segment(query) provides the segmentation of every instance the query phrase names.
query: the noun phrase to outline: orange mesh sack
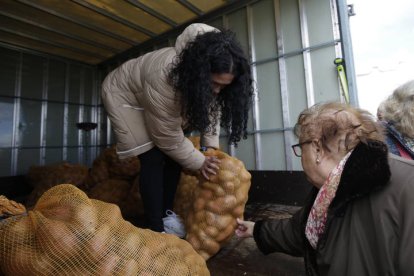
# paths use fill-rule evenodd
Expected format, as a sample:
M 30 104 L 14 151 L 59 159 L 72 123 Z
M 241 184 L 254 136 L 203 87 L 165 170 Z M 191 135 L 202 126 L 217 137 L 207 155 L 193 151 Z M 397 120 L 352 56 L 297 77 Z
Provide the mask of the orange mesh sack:
M 132 183 L 125 180 L 117 179 L 107 179 L 91 188 L 87 193 L 90 198 L 100 200 L 108 203 L 112 203 L 117 205 L 120 207 L 123 217 L 127 218 L 131 218 L 144 215 L 143 209 L 143 205 L 139 190 L 139 177 L 138 175 Z
M 120 159 L 116 153 L 115 145 L 111 147 L 105 149 L 94 161 L 87 180 L 84 187 L 82 187 L 83 190 L 88 191 L 96 185 L 101 183 L 109 179 L 118 179 L 128 181 L 132 181 L 138 174 L 140 170 L 140 163 L 137 157 L 133 157 L 125 159 Z
M 137 176 L 134 180 L 132 184 L 132 185 L 128 191 L 128 194 L 127 199 L 119 203 L 123 216 L 127 218 L 131 218 L 139 216 L 143 217 L 144 215 L 144 209 L 142 200 L 141 195 L 139 189 L 139 176 Z
M 40 197 L 43 193 L 52 187 L 58 185 L 62 183 L 70 183 L 78 187 L 82 186 L 85 181 L 88 174 L 88 167 L 78 164 L 72 164 L 64 162 L 56 164 L 44 166 L 31 166 L 27 175 L 27 180 L 30 185 L 34 188 L 27 200 L 25 204 L 29 207 L 33 207 L 36 202 Z
M 123 219 L 119 209 L 116 205 L 89 199 L 86 194 L 71 184 L 63 184 L 54 187 L 46 192 L 39 200 L 32 211 L 25 215 L 16 216 L 5 219 L 0 222 L 0 262 L 1 272 L 6 275 L 115 275 L 210 275 L 205 262 L 193 249 L 190 244 L 173 235 L 157 233 L 149 230 L 139 229 Z
M 204 154 L 217 156 L 221 161 L 217 175 L 212 176 L 207 180 L 199 174 L 197 178 L 197 183 L 195 183 L 194 176 L 185 176 L 181 178 L 176 199 L 175 208 L 176 212 L 182 216 L 185 222 L 187 234 L 186 239 L 201 256 L 206 260 L 218 252 L 223 244 L 231 238 L 237 225 L 236 218 L 242 218 L 249 191 L 251 175 L 245 168 L 243 163 L 239 160 L 230 156 L 219 150 L 209 150 Z
M 26 209 L 23 205 L 12 200 L 7 199 L 4 195 L 0 195 L 0 219 L 6 218 L 11 216 L 18 215 L 26 213 Z
M 178 214 L 183 218 L 186 218 L 193 207 L 194 198 L 194 194 L 199 184 L 199 181 L 198 177 L 193 175 L 182 172 L 180 178 L 179 184 L 178 184 L 174 202 L 174 211 Z

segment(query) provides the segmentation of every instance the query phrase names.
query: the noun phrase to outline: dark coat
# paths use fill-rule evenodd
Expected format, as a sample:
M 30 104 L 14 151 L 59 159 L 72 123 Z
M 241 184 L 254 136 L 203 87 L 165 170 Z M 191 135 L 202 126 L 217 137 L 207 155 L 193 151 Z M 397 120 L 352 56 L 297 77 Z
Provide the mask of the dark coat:
M 370 141 L 367 145 L 362 143 L 355 148 L 344 168 L 336 195 L 329 208 L 326 230 L 320 239 L 316 251 L 311 247 L 305 236 L 304 232 L 309 212 L 318 191 L 315 187 L 311 193 L 307 204 L 290 219 L 276 220 L 264 220 L 256 222 L 254 230 L 254 238 L 259 249 L 266 254 L 274 252 L 282 252 L 292 255 L 305 257 L 306 275 L 347 275 L 351 276 L 374 275 L 414 275 L 414 162 L 403 158 L 388 154 L 385 144 Z
M 397 130 L 392 123 L 386 122 L 384 120 L 383 124 L 386 130 L 386 142 L 390 152 L 396 155 L 401 156 L 397 146 L 398 145 L 405 150 L 408 155 L 413 159 L 414 159 L 414 152 L 413 150 L 405 141 L 402 134 L 398 131 Z

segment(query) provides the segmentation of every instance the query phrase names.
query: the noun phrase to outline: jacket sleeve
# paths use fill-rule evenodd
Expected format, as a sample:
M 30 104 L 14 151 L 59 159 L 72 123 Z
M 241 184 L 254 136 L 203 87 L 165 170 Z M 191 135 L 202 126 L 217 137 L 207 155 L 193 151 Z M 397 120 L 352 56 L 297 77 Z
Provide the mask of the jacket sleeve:
M 286 219 L 272 219 L 262 220 L 255 223 L 253 234 L 254 239 L 260 251 L 266 254 L 277 252 L 285 253 L 294 256 L 303 256 L 304 252 L 303 235 L 301 231 L 301 218 L 303 213 L 303 209 L 301 209 L 290 218 Z
M 177 162 L 184 168 L 192 170 L 197 170 L 201 167 L 205 160 L 205 157 L 199 150 L 195 149 L 191 141 L 185 137 L 182 128 L 182 119 L 178 107 L 174 106 L 174 99 L 168 99 L 159 94 L 151 85 L 145 85 L 146 100 L 145 107 L 145 120 L 147 129 L 151 139 L 157 147 L 170 157 Z
M 413 169 L 409 174 L 411 175 L 406 175 L 406 179 L 409 179 L 401 192 L 399 211 L 400 220 L 399 225 L 400 226 L 399 233 L 400 237 L 399 244 L 399 253 L 398 251 L 399 261 L 398 259 L 399 265 L 397 271 L 399 271 L 399 275 L 405 276 L 414 275 L 414 237 L 413 235 L 414 223 L 414 171 Z M 414 162 L 409 161 L 412 163 L 411 167 L 414 168 Z

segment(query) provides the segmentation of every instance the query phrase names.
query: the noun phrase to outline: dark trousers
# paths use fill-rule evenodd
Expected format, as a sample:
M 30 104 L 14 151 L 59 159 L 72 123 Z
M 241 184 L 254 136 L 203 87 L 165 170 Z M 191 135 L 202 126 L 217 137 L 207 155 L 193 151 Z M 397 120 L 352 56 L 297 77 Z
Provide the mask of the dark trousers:
M 172 210 L 175 195 L 181 171 L 181 166 L 156 147 L 155 147 L 150 150 L 138 156 L 141 165 L 140 176 L 140 191 L 143 203 L 146 220 L 149 228 L 154 231 L 160 232 L 164 231 L 163 223 L 162 219 L 165 215 L 165 211 L 169 209 Z

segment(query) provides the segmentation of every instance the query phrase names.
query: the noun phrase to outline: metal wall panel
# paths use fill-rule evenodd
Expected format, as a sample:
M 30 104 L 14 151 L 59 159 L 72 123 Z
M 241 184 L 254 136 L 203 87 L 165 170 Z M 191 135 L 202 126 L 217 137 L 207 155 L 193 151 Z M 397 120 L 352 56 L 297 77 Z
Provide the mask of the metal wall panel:
M 41 126 L 40 128 L 41 120 L 41 105 L 36 101 L 25 100 L 21 100 L 20 106 L 19 119 L 20 117 L 18 128 L 19 135 L 19 139 L 17 145 L 21 147 L 38 147 L 40 144 L 40 138 Z M 36 159 L 34 163 L 37 163 Z
M 17 52 L 3 48 L 0 48 L 0 58 L 1 62 L 0 71 L 0 95 L 7 96 L 14 96 L 15 90 L 15 86 L 17 66 L 19 58 L 19 56 Z
M 271 58 L 277 57 L 276 33 L 274 20 L 274 4 L 272 0 L 263 0 L 251 6 L 252 10 L 252 28 L 253 26 L 252 33 L 254 34 L 253 41 L 254 41 L 253 46 L 255 50 L 255 62 Z
M 294 1 L 288 0 L 258 0 L 246 2 L 233 10 L 225 10 L 222 14 L 216 13 L 214 17 L 204 19 L 206 23 L 219 28 L 223 26 L 236 32 L 238 38 L 252 63 L 252 71 L 257 91 L 249 120 L 248 129 L 250 133 L 247 140 L 242 140 L 237 148 L 227 146 L 225 134 L 220 137 L 220 145 L 222 149 L 242 160 L 249 170 L 301 170 L 300 158 L 295 157 L 290 146 L 297 141 L 292 131 L 299 114 L 303 109 L 319 101 L 334 100 L 340 100 L 338 82 L 335 72 L 333 62 L 337 42 L 333 35 L 335 26 L 332 21 L 332 13 L 337 11 L 332 8 L 330 0 L 307 1 L 303 0 Z M 167 40 L 175 41 L 173 36 Z
M 341 101 L 340 92 L 338 86 L 338 77 L 336 69 L 333 62 L 335 58 L 335 51 L 333 47 L 328 47 L 330 48 L 325 48 L 314 51 L 311 53 L 312 63 L 313 72 L 315 72 L 313 76 L 314 85 L 315 101 L 316 102 L 337 101 Z M 320 68 L 329 68 L 329 70 L 325 70 L 323 74 L 317 73 L 320 72 Z
M 54 164 L 62 162 L 63 158 L 62 149 L 60 148 L 46 148 L 45 151 L 45 165 Z
M 23 175 L 27 173 L 29 167 L 33 165 L 39 165 L 40 155 L 40 150 L 39 148 L 35 149 L 31 149 L 20 148 L 18 151 L 17 156 L 17 160 L 16 175 Z
M 246 140 L 242 140 L 238 143 L 238 147 L 234 150 L 236 150 L 236 157 L 244 162 L 244 164 L 247 169 L 255 169 L 256 167 L 256 161 L 254 153 L 255 151 L 255 147 L 254 140 L 252 139 L 248 139 Z
M 272 62 L 264 64 L 257 66 L 257 79 L 259 95 L 259 103 L 260 125 L 260 130 L 279 129 L 283 129 L 284 125 L 283 125 L 282 102 L 280 91 L 279 72 L 277 62 Z
M 9 98 L 0 97 L 0 111 L 1 109 L 0 116 L 0 146 L 3 147 L 11 147 L 12 145 L 13 133 L 13 127 L 14 105 L 14 100 Z
M 84 104 L 87 105 L 92 105 L 96 96 L 94 94 L 94 88 L 93 84 L 94 80 L 93 75 L 93 71 L 90 69 L 85 69 L 83 70 L 84 74 L 83 82 L 84 88 Z M 89 121 L 92 118 L 88 117 L 87 117 Z
M 285 148 L 284 137 L 283 132 L 276 133 L 263 133 L 261 136 L 262 148 L 267 150 L 263 150 L 261 158 L 262 158 L 262 170 L 275 170 L 282 171 L 286 170 L 286 163 L 284 159 L 285 158 L 281 158 L 281 153 L 285 152 Z
M 79 121 L 79 106 L 77 105 L 69 104 L 68 107 L 68 116 L 67 120 L 68 126 L 67 141 L 67 145 L 70 147 L 78 146 L 79 140 L 79 131 L 76 125 Z
M 10 176 L 12 168 L 10 160 L 12 159 L 12 150 L 10 149 L 4 149 L 0 148 L 0 165 L 1 163 L 0 170 L 0 177 Z
M 48 85 L 48 99 L 49 101 L 53 101 L 64 102 L 65 100 L 65 82 L 66 68 L 66 64 L 62 62 L 51 60 L 49 62 Z
M 29 98 L 34 99 L 42 99 L 43 93 L 42 95 L 43 87 L 43 68 L 44 64 L 43 63 L 44 59 L 41 58 L 41 57 L 25 54 L 23 56 L 22 72 L 21 93 L 21 97 Z
M 70 66 L 69 77 L 69 96 L 68 101 L 71 103 L 80 103 L 81 98 L 80 97 L 81 76 L 81 67 L 76 65 L 72 65 Z
M 226 15 L 227 28 L 231 30 L 236 34 L 237 38 L 241 45 L 244 52 L 248 57 L 249 53 L 249 46 L 248 42 L 247 23 L 247 19 L 246 8 L 242 8 Z
M 54 59 L 26 51 L 4 48 L 0 48 L 0 55 L 3 65 L 0 70 L 5 70 L 0 79 L 0 160 L 1 164 L 0 176 L 6 176 L 26 173 L 29 167 L 33 165 L 45 165 L 63 161 L 78 162 L 92 161 L 96 156 L 95 148 L 100 146 L 99 142 L 107 139 L 99 137 L 94 130 L 87 135 L 80 133 L 75 124 L 85 119 L 96 123 L 98 112 L 104 108 L 98 105 L 97 79 L 96 68 L 83 65 L 74 62 Z M 82 151 L 86 143 L 81 139 L 88 139 L 89 150 Z M 106 141 L 102 146 L 106 148 Z
M 326 46 L 311 51 L 312 68 L 313 76 L 315 98 L 315 102 L 334 101 L 341 101 L 340 94 L 338 90 L 338 85 L 336 68 L 334 64 L 334 60 L 336 57 L 335 47 L 336 43 L 332 23 L 331 8 L 330 2 L 323 0 L 317 0 L 309 3 L 305 6 L 306 10 L 310 45 L 326 45 Z M 323 74 L 318 74 L 319 68 L 326 68 Z M 332 26 L 331 28 L 326 28 L 326 26 Z
M 63 147 L 63 139 L 64 131 L 63 133 L 64 111 L 64 104 L 60 103 L 48 103 L 47 107 L 48 111 L 47 112 L 48 114 L 46 122 L 46 146 L 51 147 Z

